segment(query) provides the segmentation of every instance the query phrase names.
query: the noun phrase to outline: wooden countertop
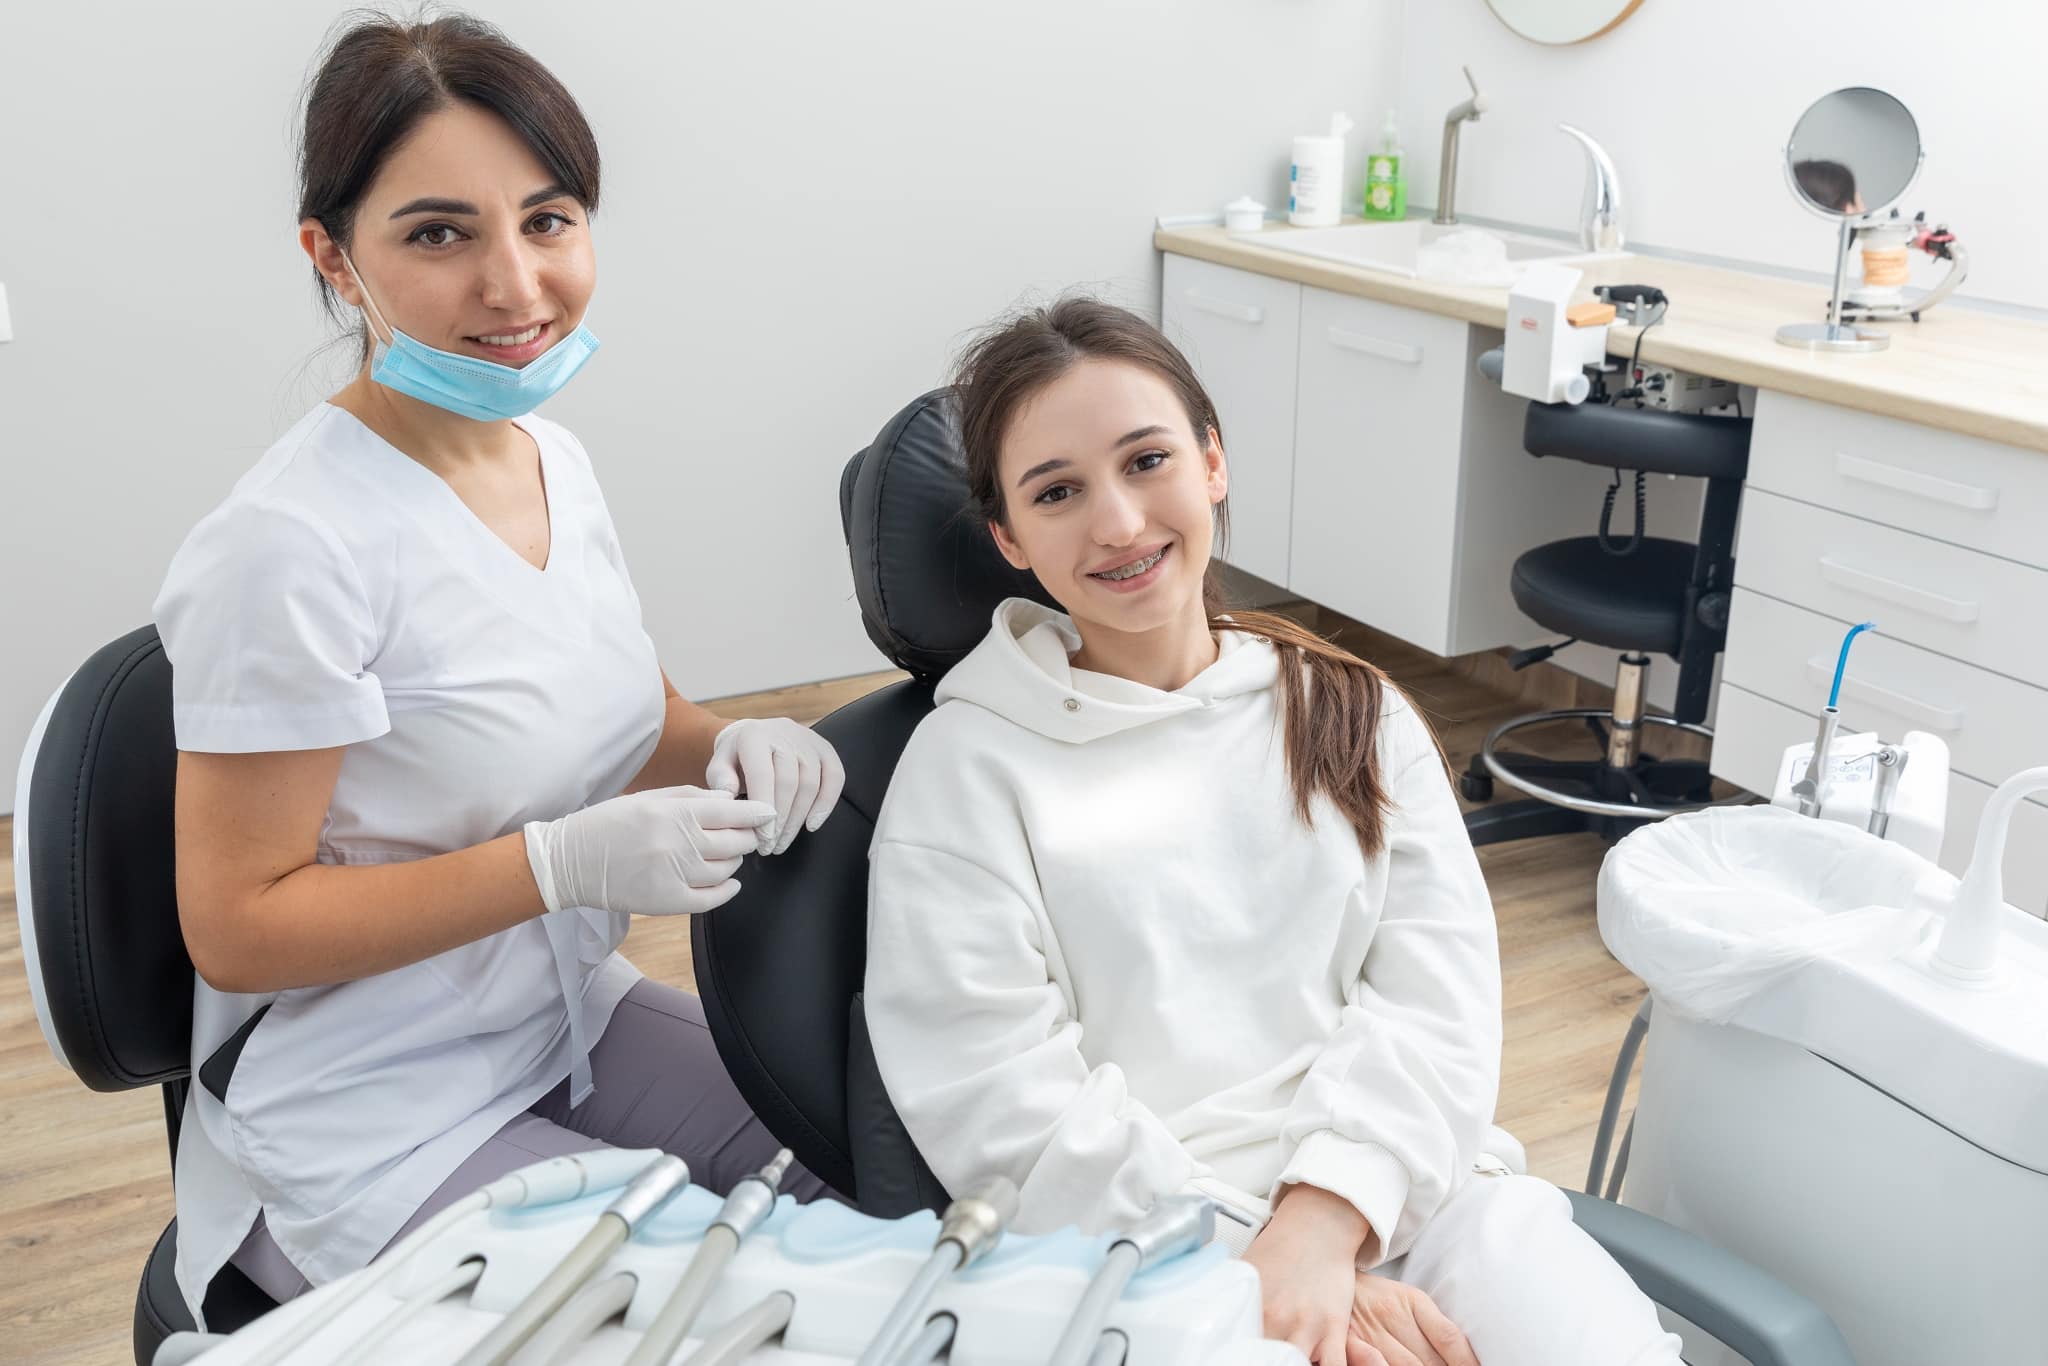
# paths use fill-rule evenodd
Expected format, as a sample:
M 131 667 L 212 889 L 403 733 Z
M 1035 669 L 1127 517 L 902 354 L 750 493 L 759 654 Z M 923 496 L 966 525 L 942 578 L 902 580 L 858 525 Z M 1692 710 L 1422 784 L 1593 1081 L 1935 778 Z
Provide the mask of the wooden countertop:
M 1706 375 L 2048 453 L 2048 325 L 1942 304 L 1921 320 L 1873 324 L 1892 333 L 1885 352 L 1823 355 L 1781 345 L 1774 337 L 1779 324 L 1825 318 L 1827 291 L 1814 285 L 1648 256 L 1634 255 L 1585 265 L 1579 298 L 1598 283 L 1645 283 L 1664 289 L 1672 300 L 1668 313 L 1644 338 L 1641 358 Z M 1218 226 L 1157 229 L 1153 241 L 1158 250 L 1500 328 L 1506 323 L 1506 288 L 1440 284 L 1261 246 L 1293 228 L 1269 224 L 1260 234 L 1230 234 Z M 1609 353 L 1626 357 L 1634 349 L 1637 329 L 1616 323 L 1609 331 Z

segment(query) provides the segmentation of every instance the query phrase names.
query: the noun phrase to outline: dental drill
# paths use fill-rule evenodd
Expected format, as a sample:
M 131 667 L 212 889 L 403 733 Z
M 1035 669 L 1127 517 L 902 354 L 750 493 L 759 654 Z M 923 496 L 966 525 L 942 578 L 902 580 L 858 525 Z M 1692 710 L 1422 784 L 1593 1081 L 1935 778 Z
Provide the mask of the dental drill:
M 744 1241 L 773 1211 L 778 1189 L 794 1157 L 787 1148 L 779 1150 L 767 1166 L 737 1182 L 717 1213 L 674 1290 L 645 1331 L 624 1366 L 664 1366 L 685 1337 L 717 1281 Z
M 456 1366 L 501 1366 L 588 1282 L 641 1225 L 689 1185 L 688 1165 L 673 1155 L 663 1154 L 637 1174 L 564 1258 L 474 1346 L 460 1358 Z
M 331 1294 L 319 1307 L 303 1317 L 293 1328 L 250 1359 L 246 1366 L 278 1366 L 350 1307 L 410 1262 L 415 1254 L 469 1215 L 485 1210 L 530 1208 L 573 1201 L 590 1192 L 626 1182 L 660 1154 L 650 1150 L 605 1149 L 549 1159 L 506 1175 L 442 1210 Z
M 1134 1275 L 1207 1243 L 1214 1234 L 1215 1204 L 1199 1197 L 1177 1196 L 1161 1200 L 1142 1221 L 1112 1242 L 1102 1264 L 1086 1288 L 1049 1359 L 1049 1366 L 1089 1366 L 1098 1360 L 1108 1318 Z
M 940 1284 L 950 1275 L 973 1264 L 995 1246 L 1017 1211 L 1019 1195 L 1015 1184 L 998 1175 L 970 1194 L 952 1202 L 943 1213 L 938 1241 L 930 1257 L 894 1305 L 855 1366 L 889 1366 L 921 1325 L 920 1317 Z

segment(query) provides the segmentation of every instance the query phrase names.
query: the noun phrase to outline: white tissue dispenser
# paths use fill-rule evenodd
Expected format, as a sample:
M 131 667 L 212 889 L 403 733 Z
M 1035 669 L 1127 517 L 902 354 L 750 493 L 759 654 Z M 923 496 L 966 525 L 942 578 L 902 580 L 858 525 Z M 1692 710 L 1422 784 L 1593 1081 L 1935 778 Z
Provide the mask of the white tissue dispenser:
M 1581 403 L 1591 391 L 1585 368 L 1605 361 L 1607 329 L 1605 323 L 1575 328 L 1567 320 L 1567 309 L 1582 272 L 1553 264 L 1534 264 L 1525 268 L 1509 292 L 1503 370 L 1500 383 L 1506 392 L 1545 403 Z

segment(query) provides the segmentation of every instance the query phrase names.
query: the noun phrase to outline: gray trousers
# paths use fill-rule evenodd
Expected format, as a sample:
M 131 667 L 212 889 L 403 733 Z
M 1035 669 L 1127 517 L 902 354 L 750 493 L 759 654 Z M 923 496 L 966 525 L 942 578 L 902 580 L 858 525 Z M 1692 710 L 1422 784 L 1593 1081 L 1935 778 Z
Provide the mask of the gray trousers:
M 566 1081 L 502 1127 L 455 1170 L 390 1241 L 395 1243 L 443 1208 L 498 1177 L 545 1158 L 606 1147 L 662 1149 L 686 1159 L 693 1182 L 722 1195 L 741 1177 L 765 1165 L 779 1145 L 738 1094 L 714 1048 L 698 998 L 674 987 L 643 978 L 620 1002 L 590 1056 L 596 1091 L 581 1108 L 570 1110 Z M 282 1302 L 310 1288 L 307 1281 L 272 1239 L 260 1217 L 230 1261 L 272 1298 Z M 781 1189 L 802 1203 L 834 1192 L 801 1166 L 793 1165 Z

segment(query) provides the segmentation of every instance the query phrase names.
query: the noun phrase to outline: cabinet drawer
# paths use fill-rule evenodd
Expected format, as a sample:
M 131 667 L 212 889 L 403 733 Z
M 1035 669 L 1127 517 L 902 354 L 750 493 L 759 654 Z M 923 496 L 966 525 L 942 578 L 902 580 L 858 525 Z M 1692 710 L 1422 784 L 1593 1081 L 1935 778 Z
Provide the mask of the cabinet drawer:
M 2048 568 L 2048 455 L 1772 392 L 1759 393 L 1748 477 L 1750 486 L 2042 568 Z
M 1164 258 L 1161 315 L 1163 331 L 1187 356 L 1215 404 L 1222 426 L 1229 471 L 1230 538 L 1223 558 L 1238 568 L 1281 586 L 1288 582 L 1295 432 L 1296 374 L 1302 285 L 1168 253 Z
M 1784 749 L 1813 739 L 1815 719 L 1811 712 L 1799 711 L 1734 685 L 1721 688 L 1711 768 L 1715 775 L 1768 798 Z M 2010 826 L 2004 867 L 2005 893 L 2007 901 L 2036 915 L 2048 915 L 2048 807 L 2031 800 L 2019 804 Z M 1940 865 L 1960 877 L 1969 864 L 1981 815 L 1994 787 L 1952 771 Z M 1898 739 L 1903 732 L 1893 730 L 1885 738 Z
M 2039 624 L 2048 620 L 2048 572 L 1753 489 L 1746 493 L 1736 564 L 1736 584 L 1847 622 L 1876 620 L 1884 634 L 2043 687 L 2048 687 L 2048 634 Z
M 1468 326 L 1462 321 L 1308 287 L 1302 301 L 1292 554 L 1288 586 L 1307 597 L 1439 655 L 1449 653 L 1456 551 L 1462 415 L 1467 371 Z
M 2048 692 L 1875 633 L 1866 633 L 1854 644 L 1840 699 L 1844 727 L 1895 737 L 1912 728 L 1935 732 L 1949 744 L 1954 769 L 1993 786 L 2023 768 L 2048 761 Z M 1846 624 L 1739 587 L 1735 590 L 1722 679 L 1811 716 L 1824 704 Z

